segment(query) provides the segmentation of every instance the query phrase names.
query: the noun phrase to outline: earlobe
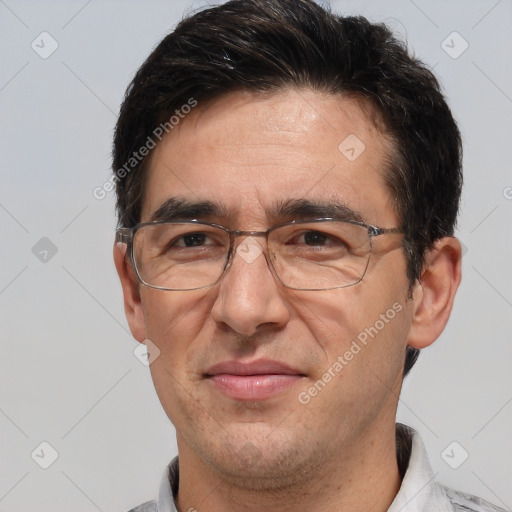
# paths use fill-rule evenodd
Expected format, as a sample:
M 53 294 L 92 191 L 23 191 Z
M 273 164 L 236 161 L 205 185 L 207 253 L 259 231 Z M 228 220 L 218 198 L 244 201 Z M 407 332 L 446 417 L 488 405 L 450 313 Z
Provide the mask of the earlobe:
M 146 333 L 144 316 L 139 289 L 139 282 L 136 275 L 126 255 L 126 244 L 120 243 L 115 243 L 113 250 L 114 263 L 121 283 L 123 295 L 125 313 L 131 333 L 137 341 L 142 342 L 146 339 Z
M 413 310 L 408 340 L 408 345 L 414 348 L 421 349 L 430 345 L 437 339 L 444 329 L 448 321 L 453 305 L 455 295 L 461 280 L 461 244 L 455 237 L 444 237 L 436 242 L 434 248 L 427 253 L 423 272 L 421 278 L 415 284 L 413 290 Z

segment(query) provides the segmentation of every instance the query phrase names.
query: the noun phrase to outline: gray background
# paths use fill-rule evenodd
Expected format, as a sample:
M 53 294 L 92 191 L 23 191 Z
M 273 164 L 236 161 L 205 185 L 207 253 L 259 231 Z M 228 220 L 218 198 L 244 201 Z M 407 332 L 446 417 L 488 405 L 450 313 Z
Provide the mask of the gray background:
M 0 511 L 122 511 L 155 496 L 162 469 L 176 452 L 173 428 L 159 405 L 148 370 L 132 353 L 137 345 L 129 334 L 122 307 L 122 297 L 111 255 L 115 223 L 113 194 L 100 201 L 91 192 L 109 177 L 112 131 L 124 89 L 143 60 L 186 10 L 201 6 L 205 2 L 175 1 L 46 1 L 0 0 L 0 109 L 1 137 L 0 238 L 0 302 L 2 355 L 0 359 Z M 441 338 L 423 353 L 407 382 L 400 402 L 399 419 L 417 428 L 423 436 L 437 478 L 447 484 L 482 496 L 502 506 L 512 507 L 511 464 L 512 389 L 511 382 L 512 281 L 510 269 L 512 242 L 510 223 L 512 211 L 512 70 L 512 2 L 508 0 L 439 1 L 403 0 L 372 2 L 332 1 L 335 12 L 364 14 L 373 20 L 387 21 L 439 75 L 465 140 L 465 188 L 458 235 L 465 246 L 463 281 L 450 323 Z M 49 50 L 52 42 L 38 35 L 45 30 L 58 42 L 58 49 L 45 60 L 31 48 L 32 41 Z M 51 448 L 38 446 L 45 440 L 59 453 L 56 461 L 46 470 L 36 463 L 50 462 Z M 453 59 L 466 46 L 455 30 L 470 45 L 465 52 Z M 464 457 L 465 449 L 469 458 L 454 470 Z

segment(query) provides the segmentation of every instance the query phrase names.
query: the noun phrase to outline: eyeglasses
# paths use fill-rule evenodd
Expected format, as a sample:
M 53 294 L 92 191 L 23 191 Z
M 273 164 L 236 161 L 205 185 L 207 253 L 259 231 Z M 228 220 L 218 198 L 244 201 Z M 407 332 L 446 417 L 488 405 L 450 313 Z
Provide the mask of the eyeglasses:
M 372 246 L 372 239 L 382 235 L 403 233 L 397 228 L 381 228 L 353 220 L 342 221 L 331 218 L 318 218 L 310 220 L 291 221 L 273 226 L 266 231 L 247 231 L 231 230 L 221 225 L 194 220 L 180 221 L 159 221 L 142 223 L 130 228 L 119 228 L 116 232 L 116 241 L 127 244 L 128 254 L 139 280 L 145 285 L 157 289 L 175 291 L 196 290 L 214 286 L 230 266 L 236 251 L 247 263 L 251 263 L 263 253 L 272 272 L 285 287 L 300 290 L 327 290 L 348 287 L 361 281 L 368 267 Z M 266 250 L 257 242 L 255 237 L 266 237 Z M 234 251 L 235 239 L 240 236 L 247 237 Z

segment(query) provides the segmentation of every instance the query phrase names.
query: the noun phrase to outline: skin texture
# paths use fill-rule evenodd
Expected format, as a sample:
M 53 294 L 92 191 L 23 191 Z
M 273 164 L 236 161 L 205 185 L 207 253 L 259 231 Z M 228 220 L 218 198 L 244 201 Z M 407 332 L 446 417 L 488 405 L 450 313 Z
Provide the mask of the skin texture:
M 149 367 L 162 406 L 176 428 L 180 462 L 179 510 L 218 511 L 387 510 L 400 486 L 395 453 L 394 428 L 406 345 L 423 348 L 434 342 L 446 325 L 460 277 L 460 245 L 455 238 L 443 238 L 428 255 L 424 275 L 410 290 L 399 236 L 388 235 L 376 238 L 368 269 L 361 283 L 343 289 L 311 292 L 286 289 L 274 278 L 263 255 L 248 264 L 237 253 L 220 282 L 205 290 L 178 292 L 151 289 L 138 282 L 124 256 L 124 244 L 114 246 L 114 256 L 123 289 L 126 314 L 132 334 L 139 342 L 150 339 L 162 353 Z M 386 228 L 400 225 L 383 177 L 389 157 L 390 145 L 370 120 L 365 109 L 354 99 L 328 96 L 306 89 L 294 89 L 265 95 L 234 92 L 197 107 L 167 136 L 152 153 L 141 222 L 149 220 L 153 212 L 170 196 L 193 200 L 213 200 L 225 205 L 226 215 L 204 219 L 238 230 L 265 230 L 275 223 L 290 220 L 270 217 L 267 210 L 276 202 L 294 199 L 342 202 L 361 214 L 365 222 Z M 304 374 L 293 386 L 263 401 L 240 401 L 223 395 L 203 375 L 215 363 L 230 360 L 252 361 L 268 358 L 286 363 Z M 350 347 L 357 335 L 374 324 L 396 303 L 402 308 L 306 405 L 299 403 L 298 394 L 308 390 Z M 349 134 L 356 134 L 366 148 L 355 161 L 349 161 L 337 148 Z

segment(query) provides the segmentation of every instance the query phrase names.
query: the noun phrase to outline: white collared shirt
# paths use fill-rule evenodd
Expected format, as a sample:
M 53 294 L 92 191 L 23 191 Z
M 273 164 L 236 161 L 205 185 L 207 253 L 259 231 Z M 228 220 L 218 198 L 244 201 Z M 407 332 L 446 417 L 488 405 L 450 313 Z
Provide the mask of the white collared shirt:
M 435 481 L 425 448 L 418 433 L 411 428 L 397 423 L 397 428 L 405 436 L 407 443 L 405 449 L 409 451 L 408 464 L 400 489 L 387 512 L 508 512 L 496 506 L 480 498 L 450 489 Z M 179 481 L 178 457 L 175 457 L 165 469 L 161 482 L 157 500 L 150 501 L 131 510 L 128 512 L 178 512 L 174 498 L 177 494 Z

